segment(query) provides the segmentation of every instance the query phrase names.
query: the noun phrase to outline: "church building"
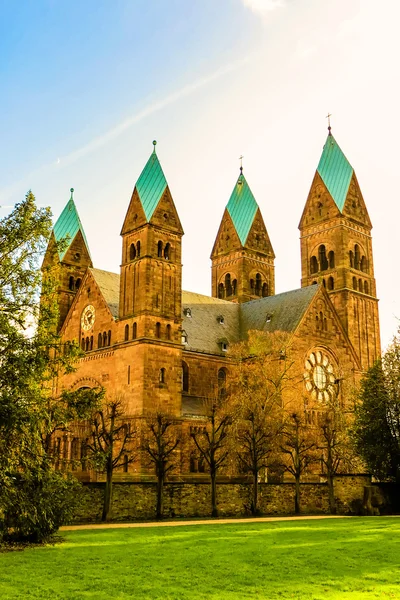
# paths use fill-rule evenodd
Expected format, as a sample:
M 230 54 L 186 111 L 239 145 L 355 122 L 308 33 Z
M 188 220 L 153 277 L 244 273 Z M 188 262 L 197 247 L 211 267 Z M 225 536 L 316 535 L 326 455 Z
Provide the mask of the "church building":
M 380 355 L 379 321 L 371 237 L 371 224 L 355 172 L 333 136 L 330 128 L 300 221 L 301 288 L 275 295 L 274 264 L 275 256 L 260 208 L 241 169 L 225 209 L 211 253 L 211 296 L 182 290 L 182 225 L 155 147 L 136 182 L 121 230 L 122 248 L 120 274 L 112 273 L 93 266 L 89 246 L 72 195 L 54 226 L 44 266 L 50 262 L 55 242 L 67 238 L 66 248 L 56 254 L 61 274 L 59 291 L 60 333 L 64 343 L 76 341 L 85 355 L 79 359 L 76 371 L 61 378 L 58 387 L 72 389 L 103 386 L 109 395 L 119 394 L 125 398 L 128 416 L 143 415 L 158 407 L 189 424 L 200 421 L 205 400 L 229 385 L 229 377 L 234 364 L 229 353 L 234 343 L 245 339 L 250 330 L 287 332 L 292 356 L 298 374 L 297 395 L 323 404 L 344 393 L 343 380 L 355 381 Z M 69 433 L 62 444 L 65 461 L 80 457 L 80 439 Z

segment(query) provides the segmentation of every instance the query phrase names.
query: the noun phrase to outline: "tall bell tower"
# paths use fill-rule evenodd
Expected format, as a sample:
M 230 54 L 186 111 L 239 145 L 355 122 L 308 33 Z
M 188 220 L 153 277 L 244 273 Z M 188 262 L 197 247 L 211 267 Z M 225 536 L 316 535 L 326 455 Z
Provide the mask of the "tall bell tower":
M 212 265 L 212 296 L 229 300 L 240 303 L 263 296 L 269 296 L 275 294 L 274 263 L 275 255 L 259 207 L 243 174 L 242 166 L 239 177 L 236 182 L 228 203 L 225 209 L 211 255 Z
M 301 245 L 302 279 L 302 287 L 317 283 L 324 285 L 360 360 L 361 366 L 364 370 L 371 366 L 380 355 L 380 334 L 378 308 L 374 270 L 371 232 L 372 226 L 364 200 L 354 171 L 332 134 L 330 124 L 329 131 L 299 225 Z

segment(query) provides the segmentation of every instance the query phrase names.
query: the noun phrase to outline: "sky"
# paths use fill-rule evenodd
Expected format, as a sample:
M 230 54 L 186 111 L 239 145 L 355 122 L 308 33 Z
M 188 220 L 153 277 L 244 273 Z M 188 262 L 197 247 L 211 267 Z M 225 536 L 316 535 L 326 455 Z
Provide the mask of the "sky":
M 153 139 L 185 232 L 183 243 L 183 289 L 211 294 L 210 255 L 220 221 L 238 176 L 241 154 L 246 178 L 260 207 L 276 256 L 276 293 L 300 287 L 300 247 L 298 225 L 327 134 L 327 113 L 331 113 L 332 133 L 355 170 L 373 225 L 374 264 L 380 308 L 382 344 L 387 346 L 398 327 L 400 315 L 400 278 L 397 274 L 400 224 L 398 127 L 400 99 L 399 71 L 400 41 L 400 3 L 396 0 L 219 0 L 0 0 L 0 218 L 32 188 L 39 205 L 50 206 L 56 220 L 70 196 L 69 188 L 75 188 L 74 197 L 96 268 L 118 272 L 121 258 L 120 231 L 134 186 L 153 148 Z

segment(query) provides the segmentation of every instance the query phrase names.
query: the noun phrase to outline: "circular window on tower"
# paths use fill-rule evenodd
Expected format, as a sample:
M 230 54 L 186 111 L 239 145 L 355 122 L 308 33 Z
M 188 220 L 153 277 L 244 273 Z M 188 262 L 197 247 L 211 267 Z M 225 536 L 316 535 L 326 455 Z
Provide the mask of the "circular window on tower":
M 304 380 L 307 391 L 310 392 L 313 398 L 321 402 L 329 402 L 333 401 L 337 393 L 335 384 L 336 378 L 334 367 L 328 354 L 320 350 L 316 350 L 309 355 L 305 362 Z

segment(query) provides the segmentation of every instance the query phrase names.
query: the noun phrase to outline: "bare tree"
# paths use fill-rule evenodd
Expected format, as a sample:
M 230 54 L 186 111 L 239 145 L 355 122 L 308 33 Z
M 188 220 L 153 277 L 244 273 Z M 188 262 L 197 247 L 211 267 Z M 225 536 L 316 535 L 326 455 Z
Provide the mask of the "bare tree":
M 176 467 L 176 451 L 181 441 L 181 437 L 176 418 L 159 410 L 154 413 L 147 415 L 144 421 L 145 426 L 142 435 L 142 441 L 141 448 L 147 455 L 150 464 L 154 466 L 157 479 L 157 492 L 156 519 L 163 519 L 163 493 L 165 481 L 168 475 Z
M 218 515 L 216 485 L 216 480 L 219 470 L 223 467 L 227 460 L 229 453 L 227 442 L 230 427 L 232 422 L 232 418 L 224 409 L 220 400 L 216 398 L 205 400 L 205 409 L 206 421 L 204 427 L 196 431 L 191 431 L 191 436 L 201 456 L 204 460 L 208 468 L 211 482 L 211 494 L 212 516 L 217 517 Z
M 290 382 L 289 371 L 293 363 L 287 355 L 286 345 L 288 341 L 288 335 L 282 332 L 268 333 L 251 331 L 247 341 L 236 345 L 231 353 L 236 360 L 236 368 L 232 376 L 229 392 L 229 399 L 234 417 L 234 427 L 236 447 L 240 470 L 245 473 L 251 473 L 253 482 L 250 507 L 252 514 L 258 514 L 258 492 L 260 472 L 267 469 L 279 446 L 278 437 L 282 427 L 283 418 L 282 405 L 282 394 L 284 389 Z
M 314 433 L 311 428 L 306 426 L 305 422 L 300 413 L 292 412 L 284 424 L 282 431 L 282 436 L 281 451 L 288 459 L 282 464 L 284 469 L 295 477 L 295 513 L 300 514 L 300 485 L 301 477 L 311 463 L 316 461 L 316 456 L 315 452 L 317 445 Z
M 329 500 L 329 506 L 331 514 L 336 514 L 336 504 L 334 490 L 334 482 L 337 474 L 343 467 L 346 471 L 351 467 L 354 457 L 351 447 L 348 434 L 349 428 L 349 417 L 336 402 L 331 405 L 327 411 L 320 415 L 318 431 L 320 435 L 319 448 L 321 451 L 321 461 L 325 469 L 327 477 Z
M 111 515 L 113 474 L 115 469 L 134 462 L 137 456 L 136 449 L 132 446 L 132 442 L 139 437 L 135 424 L 123 422 L 126 414 L 123 398 L 118 397 L 111 400 L 106 401 L 104 407 L 95 413 L 91 421 L 92 430 L 90 438 L 87 443 L 86 448 L 89 453 L 89 457 L 95 466 L 106 473 L 106 482 L 103 505 L 102 521 L 108 521 Z

